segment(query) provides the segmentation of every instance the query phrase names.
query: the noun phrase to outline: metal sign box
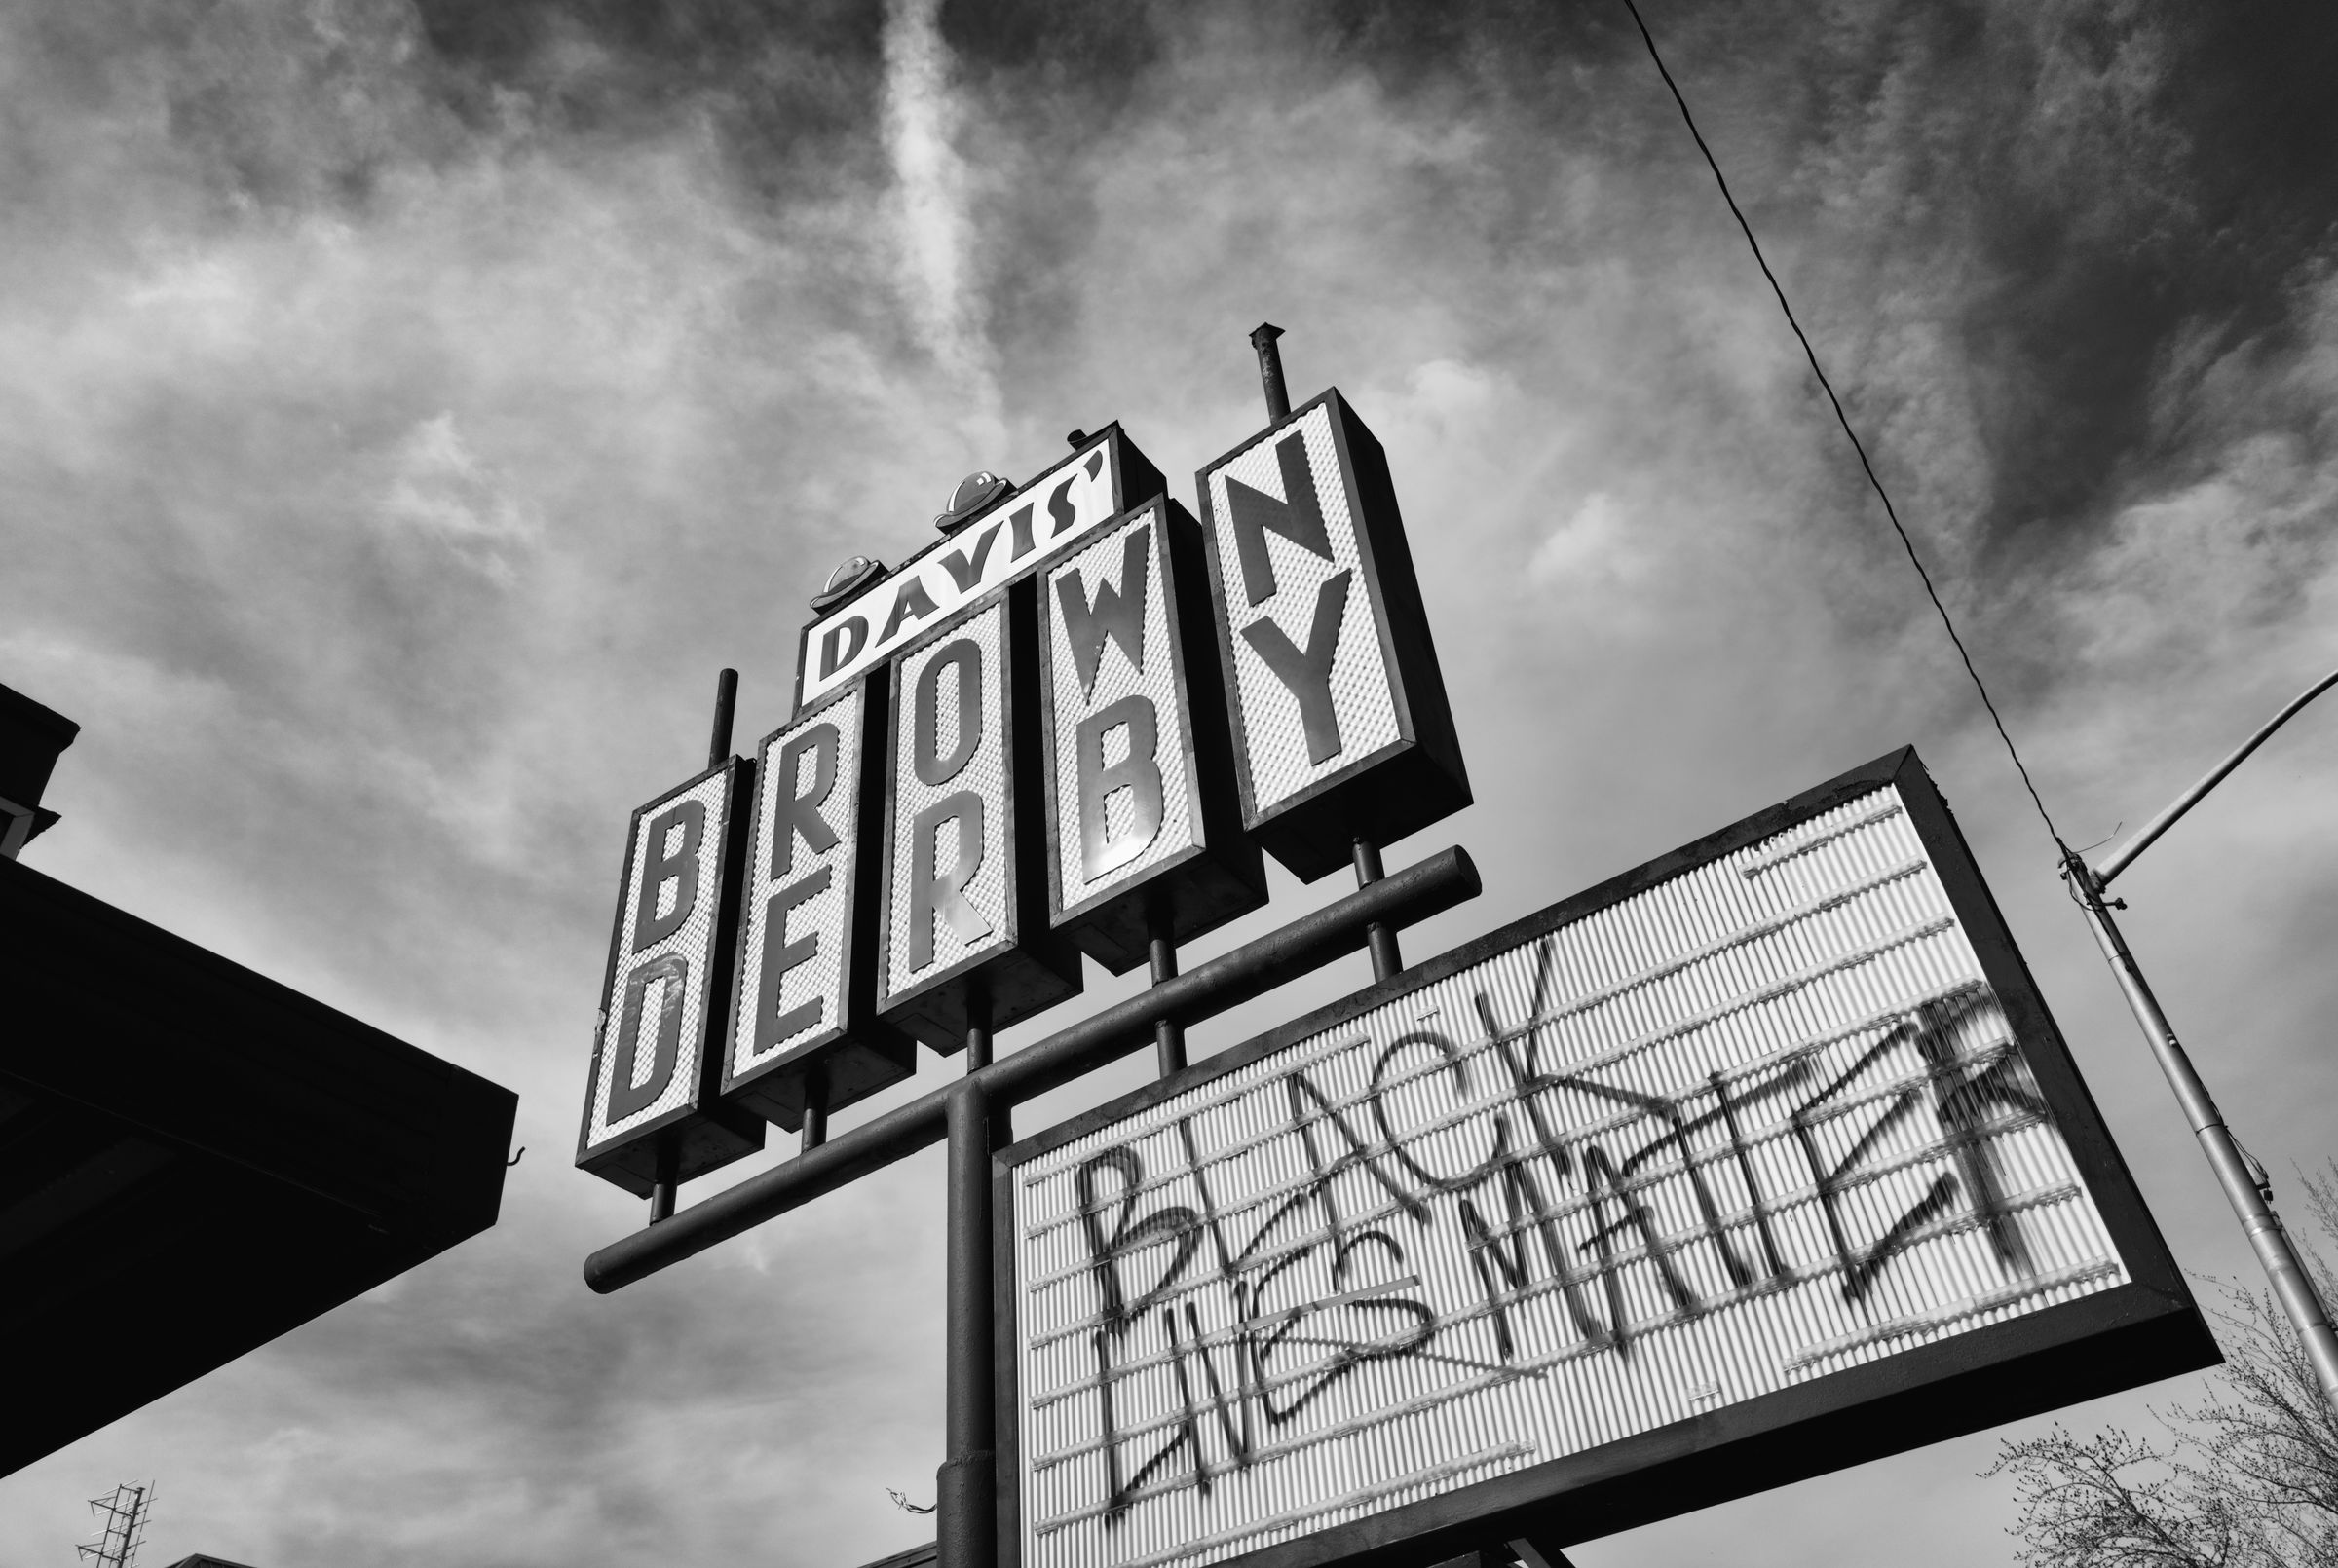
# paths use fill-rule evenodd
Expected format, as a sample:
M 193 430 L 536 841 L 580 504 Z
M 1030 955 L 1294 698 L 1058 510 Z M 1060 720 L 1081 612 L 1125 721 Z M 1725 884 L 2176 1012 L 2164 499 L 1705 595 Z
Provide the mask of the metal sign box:
M 1038 791 L 1039 717 L 1033 583 L 1027 578 L 966 613 L 895 660 L 888 749 L 879 1008 L 882 1017 L 946 1055 L 962 1049 L 975 1017 L 1000 1028 L 1080 991 L 1083 981 L 1077 952 L 1048 925 L 1045 821 Z
M 1335 389 L 1325 392 L 1197 472 L 1246 829 L 1302 881 L 1347 866 L 1357 836 L 1382 846 L 1463 808 L 1472 797 L 1383 450 Z
M 1000 1360 L 1000 1559 L 1016 1568 L 1421 1564 L 1517 1538 L 1563 1545 L 2213 1363 L 2214 1348 L 1944 804 L 1911 751 L 1904 750 L 999 1154 L 995 1165 Z
M 808 1093 L 816 1093 L 818 1109 L 838 1110 L 912 1074 L 915 1042 L 875 1016 L 877 926 L 882 891 L 883 797 L 887 674 L 882 666 L 830 694 L 763 740 L 758 748 L 755 799 L 749 826 L 732 1020 L 721 1083 L 721 1097 L 789 1130 L 800 1128 Z
M 1110 971 L 1118 975 L 1147 960 L 1152 935 L 1183 944 L 1264 904 L 1268 895 L 1261 854 L 1242 830 L 1197 524 L 1175 502 L 1158 496 L 1097 531 L 1091 542 L 1041 572 L 1037 585 L 1050 918 Z
M 658 1146 L 668 1139 L 678 1146 L 677 1179 L 687 1179 L 762 1148 L 765 1125 L 751 1115 L 719 1104 L 715 1094 L 735 945 L 742 840 L 732 820 L 747 791 L 752 764 L 733 757 L 633 812 L 590 1068 L 576 1164 L 642 1197 L 657 1179 Z
M 892 657 L 1002 585 L 1080 542 L 1089 529 L 1165 489 L 1161 473 L 1113 424 L 962 528 L 938 539 L 871 587 L 807 625 L 801 636 L 796 686 L 798 711 Z

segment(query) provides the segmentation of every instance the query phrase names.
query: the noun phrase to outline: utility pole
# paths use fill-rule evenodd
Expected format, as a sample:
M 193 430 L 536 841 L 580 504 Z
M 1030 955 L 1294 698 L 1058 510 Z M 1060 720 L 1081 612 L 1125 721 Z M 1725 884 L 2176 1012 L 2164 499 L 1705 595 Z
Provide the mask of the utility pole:
M 2262 1166 L 2241 1147 L 2160 1007 L 2109 911 L 2127 906 L 2104 896 L 2113 879 L 2294 714 L 2338 681 L 2336 670 L 2300 694 L 2096 869 L 2065 844 L 2063 872 L 2149 1045 L 2274 1288 L 2277 1297 L 2297 1331 L 2326 1401 L 2338 1411 L 2338 1341 L 2329 1311 L 2272 1205 L 2272 1184 Z

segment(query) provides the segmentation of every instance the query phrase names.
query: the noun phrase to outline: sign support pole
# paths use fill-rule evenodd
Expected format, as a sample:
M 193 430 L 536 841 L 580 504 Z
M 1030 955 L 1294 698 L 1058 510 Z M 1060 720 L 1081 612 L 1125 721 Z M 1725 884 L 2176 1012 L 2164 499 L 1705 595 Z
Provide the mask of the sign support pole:
M 947 1108 L 946 1456 L 937 1473 L 937 1568 L 992 1568 L 996 1561 L 995 1490 L 994 1271 L 990 1160 L 999 1134 L 982 1072 L 992 1062 L 991 1007 L 987 989 L 978 982 L 968 989 L 965 1060 L 967 1076 L 953 1088 Z
M 2306 690 L 2095 869 L 2065 846 L 2064 873 L 2133 1014 L 2303 1347 L 2327 1404 L 2338 1411 L 2338 1337 L 2327 1307 L 2273 1208 L 2270 1176 L 2240 1145 L 2165 1016 L 2109 912 L 2113 902 L 2104 897 L 2111 880 L 2279 728 L 2317 696 L 2338 683 L 2336 670 Z
M 656 1167 L 650 1198 L 650 1222 L 654 1224 L 669 1219 L 674 1213 L 679 1183 L 680 1145 L 678 1134 L 668 1133 L 661 1138 L 656 1152 Z M 737 670 L 726 667 L 719 672 L 707 765 L 710 768 L 722 765 L 731 755 Z
M 2167 1019 L 2111 916 L 2095 876 L 2073 851 L 2066 868 L 2100 947 L 2142 1031 L 2279 1299 L 2299 1335 L 2326 1402 L 2338 1410 L 2338 1333 L 2292 1242 L 2271 1206 L 2271 1181 L 2258 1164 L 2242 1149 Z
M 1386 980 L 1404 968 L 1395 928 L 1383 922 L 1367 926 L 1366 937 L 1376 981 Z M 1353 840 L 1353 862 L 1358 887 L 1363 888 L 1383 878 L 1384 874 L 1378 846 L 1369 839 L 1359 836 Z
M 1161 987 L 1144 989 L 977 1072 L 989 1101 L 1005 1110 L 1140 1049 L 1158 1018 L 1173 1017 L 1189 1024 L 1215 1015 L 1358 950 L 1365 926 L 1377 920 L 1400 926 L 1431 917 L 1476 896 L 1482 888 L 1475 866 L 1459 847 L 1449 847 L 1176 977 Z M 584 1282 L 597 1293 L 607 1294 L 946 1139 L 949 1102 L 961 1087 L 956 1082 L 830 1138 L 820 1148 L 760 1172 L 683 1210 L 667 1224 L 637 1231 L 594 1252 L 584 1263 Z
M 825 1064 L 814 1062 L 805 1073 L 803 1119 L 801 1133 L 800 1152 L 810 1152 L 825 1142 L 827 1134 L 826 1083 L 827 1075 Z
M 1151 912 L 1149 950 L 1151 985 L 1157 987 L 1175 978 L 1179 973 L 1176 946 L 1169 936 L 1165 913 L 1156 910 Z M 1155 1021 L 1154 1031 L 1157 1071 L 1164 1078 L 1188 1065 L 1183 1027 L 1173 1019 L 1164 1017 Z

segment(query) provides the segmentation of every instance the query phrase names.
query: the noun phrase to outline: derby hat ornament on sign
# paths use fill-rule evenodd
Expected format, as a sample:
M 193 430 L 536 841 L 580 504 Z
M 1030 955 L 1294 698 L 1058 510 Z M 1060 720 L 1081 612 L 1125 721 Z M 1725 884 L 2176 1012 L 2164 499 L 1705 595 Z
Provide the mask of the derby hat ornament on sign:
M 984 508 L 1013 492 L 1014 486 L 1009 481 L 985 469 L 969 475 L 959 484 L 946 510 L 934 519 L 938 532 L 949 534 L 964 527 Z
M 822 589 L 811 597 L 810 604 L 814 615 L 818 616 L 846 602 L 884 579 L 890 572 L 878 558 L 856 554 L 840 565 L 830 576 Z

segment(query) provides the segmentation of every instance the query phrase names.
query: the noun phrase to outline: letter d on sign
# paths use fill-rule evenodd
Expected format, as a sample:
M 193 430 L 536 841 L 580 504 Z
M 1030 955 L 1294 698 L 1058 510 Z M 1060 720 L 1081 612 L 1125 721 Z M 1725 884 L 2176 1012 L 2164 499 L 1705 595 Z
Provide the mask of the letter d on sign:
M 637 967 L 626 981 L 620 1026 L 620 1050 L 609 1091 L 609 1121 L 623 1122 L 654 1104 L 670 1083 L 679 1054 L 683 1008 L 689 977 L 688 961 L 679 952 L 669 952 Z M 647 989 L 653 982 L 662 982 L 656 1020 L 647 1027 L 654 1030 L 651 1064 L 645 1076 L 640 1064 Z
M 849 616 L 826 632 L 821 638 L 820 660 L 820 674 L 822 679 L 830 678 L 856 657 L 866 641 L 869 629 L 866 619 L 859 616 Z
M 577 1155 L 577 1166 L 642 1197 L 661 1179 L 686 1179 L 762 1147 L 762 1126 L 714 1102 L 707 1044 L 723 1019 L 715 998 L 729 994 L 745 842 L 738 811 L 753 765 L 733 757 L 652 801 L 632 813 L 594 1039 Z

